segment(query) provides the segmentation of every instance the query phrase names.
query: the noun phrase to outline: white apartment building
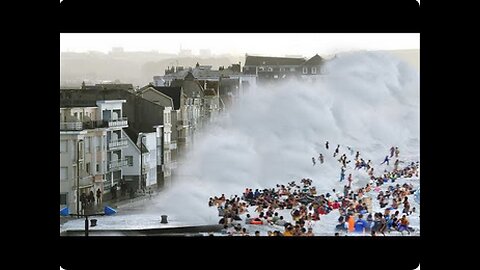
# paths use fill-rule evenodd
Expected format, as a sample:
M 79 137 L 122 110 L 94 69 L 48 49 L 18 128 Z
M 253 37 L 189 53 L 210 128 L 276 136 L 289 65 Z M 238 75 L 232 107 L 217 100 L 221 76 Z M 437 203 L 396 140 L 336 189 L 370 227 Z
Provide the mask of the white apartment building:
M 122 104 L 125 100 L 96 101 L 97 107 L 76 107 L 60 108 L 60 208 L 68 206 L 72 212 L 81 211 L 81 205 L 78 198 L 84 192 L 87 196 L 91 190 L 95 194 L 97 189 L 101 190 L 103 195 L 108 194 L 111 187 L 119 182 L 122 177 L 121 167 L 126 165 L 126 161 L 123 157 L 121 150 L 127 146 L 127 142 L 122 136 L 122 128 L 127 127 L 128 123 L 126 118 L 122 118 Z

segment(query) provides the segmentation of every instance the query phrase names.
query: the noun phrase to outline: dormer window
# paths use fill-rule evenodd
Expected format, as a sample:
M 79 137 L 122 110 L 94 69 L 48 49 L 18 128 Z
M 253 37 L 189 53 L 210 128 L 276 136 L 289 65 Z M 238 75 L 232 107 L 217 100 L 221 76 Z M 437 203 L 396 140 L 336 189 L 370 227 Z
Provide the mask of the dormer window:
M 317 72 L 317 68 L 316 67 L 312 67 L 311 72 L 312 74 L 316 74 Z
M 308 72 L 308 68 L 307 67 L 303 67 L 303 74 L 307 74 Z

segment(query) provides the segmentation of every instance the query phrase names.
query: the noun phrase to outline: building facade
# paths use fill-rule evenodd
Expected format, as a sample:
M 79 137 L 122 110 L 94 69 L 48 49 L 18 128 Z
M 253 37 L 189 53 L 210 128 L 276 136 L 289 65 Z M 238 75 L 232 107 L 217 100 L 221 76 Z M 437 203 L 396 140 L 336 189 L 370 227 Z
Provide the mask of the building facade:
M 137 135 L 142 132 L 145 133 L 156 132 L 156 126 L 165 126 L 166 128 L 161 130 L 166 134 L 161 133 L 158 136 L 167 136 L 171 137 L 172 143 L 169 145 L 171 153 L 165 153 L 162 151 L 156 153 L 162 157 L 157 160 L 164 161 L 163 155 L 168 155 L 174 161 L 176 153 L 176 139 L 177 133 L 173 131 L 174 126 L 171 124 L 176 122 L 176 114 L 174 111 L 179 108 L 179 104 L 174 103 L 167 95 L 158 95 L 154 101 L 147 100 L 149 95 L 142 95 L 140 91 L 132 92 L 128 89 L 60 89 L 60 102 L 62 106 L 72 106 L 80 104 L 87 105 L 95 104 L 96 100 L 123 99 L 127 101 L 123 105 L 122 113 L 128 118 L 128 125 Z M 165 175 L 161 168 L 173 168 L 173 166 L 162 166 L 165 164 L 158 164 L 157 173 L 157 186 L 162 188 Z M 173 110 L 169 108 L 170 106 L 174 106 Z M 171 170 L 166 174 L 171 175 Z M 160 150 L 164 150 L 163 146 Z
M 127 164 L 123 171 L 125 184 L 130 193 L 133 191 L 137 192 L 138 191 L 144 192 L 148 189 L 152 188 L 156 188 L 157 184 L 157 138 L 156 132 L 152 132 L 150 133 L 141 133 L 134 137 L 126 135 L 128 143 L 127 147 L 124 151 Z
M 282 81 L 288 79 L 295 78 L 299 78 L 301 66 L 307 61 L 303 58 L 274 57 L 256 56 L 246 55 L 245 65 L 243 69 L 243 73 L 246 74 L 256 75 L 259 84 L 278 81 Z
M 122 116 L 122 105 L 126 100 L 101 100 L 96 102 L 98 106 L 72 107 L 60 107 L 60 207 L 66 206 L 80 212 L 82 206 L 79 198 L 84 192 L 87 196 L 91 191 L 95 194 L 99 188 L 103 195 L 110 193 L 110 188 L 118 184 L 122 176 L 122 167 L 126 165 L 122 155 L 122 149 L 128 145 L 122 135 L 122 129 L 128 126 L 128 120 Z
M 324 67 L 325 60 L 317 54 L 311 58 L 307 61 L 301 66 L 301 78 L 306 81 L 313 82 L 320 79 L 324 76 L 325 72 Z

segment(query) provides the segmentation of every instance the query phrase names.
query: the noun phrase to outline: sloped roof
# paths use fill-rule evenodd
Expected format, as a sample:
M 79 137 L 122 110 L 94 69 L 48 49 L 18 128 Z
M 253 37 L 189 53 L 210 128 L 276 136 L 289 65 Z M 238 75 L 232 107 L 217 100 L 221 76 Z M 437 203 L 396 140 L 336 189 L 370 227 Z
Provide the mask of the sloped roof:
M 246 56 L 245 66 L 255 66 L 268 65 L 272 66 L 277 65 L 300 65 L 306 62 L 304 58 L 297 58 L 277 57 L 273 57 L 253 56 Z
M 171 82 L 171 86 L 174 87 L 182 87 L 183 89 L 183 93 L 188 97 L 194 97 L 196 92 L 197 94 L 201 96 L 203 95 L 203 87 L 197 82 L 199 81 L 191 80 L 186 80 L 178 79 Z
M 95 84 L 95 89 L 117 89 L 132 90 L 134 89 L 133 84 L 123 84 L 109 83 L 105 83 L 103 84 Z
M 182 88 L 180 87 L 164 87 L 152 86 L 154 89 L 168 96 L 173 100 L 174 110 L 178 110 L 180 107 L 181 92 Z
M 321 63 L 325 60 L 317 54 L 304 63 L 304 65 L 313 66 L 323 64 Z
M 139 131 L 130 126 L 128 127 L 123 129 L 123 130 L 125 133 L 131 140 L 135 146 L 139 149 L 137 144 L 136 143 L 138 140 L 139 135 Z M 141 144 L 143 153 L 147 153 L 149 152 L 147 148 L 144 144 L 143 141 Z
M 150 84 L 146 86 L 141 88 L 137 93 L 141 95 L 141 97 L 148 100 L 153 102 L 155 100 L 152 100 L 145 96 L 143 95 L 147 92 L 152 92 L 156 94 L 164 97 L 168 100 L 172 100 L 172 104 L 173 103 L 173 99 L 169 96 L 162 92 L 157 90 L 153 85 Z

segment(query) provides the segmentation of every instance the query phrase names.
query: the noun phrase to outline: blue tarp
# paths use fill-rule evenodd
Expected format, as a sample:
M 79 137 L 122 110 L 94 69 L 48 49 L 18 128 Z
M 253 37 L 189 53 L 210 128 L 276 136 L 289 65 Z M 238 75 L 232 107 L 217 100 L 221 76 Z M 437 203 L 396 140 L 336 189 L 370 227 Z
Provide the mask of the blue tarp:
M 117 213 L 118 212 L 114 209 L 108 206 L 105 206 L 104 211 L 106 216 L 107 215 L 112 215 Z
M 69 208 L 67 207 L 64 208 L 60 210 L 60 215 L 63 216 L 69 216 Z

